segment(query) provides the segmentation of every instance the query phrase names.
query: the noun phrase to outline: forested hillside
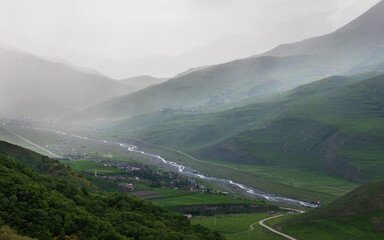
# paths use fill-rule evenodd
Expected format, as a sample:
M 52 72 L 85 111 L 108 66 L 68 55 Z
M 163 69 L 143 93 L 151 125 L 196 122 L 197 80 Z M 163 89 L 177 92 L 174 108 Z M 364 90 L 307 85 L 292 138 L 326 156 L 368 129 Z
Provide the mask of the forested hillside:
M 125 193 L 120 193 L 105 195 L 92 194 L 84 187 L 80 188 L 61 179 L 53 178 L 47 175 L 38 173 L 12 158 L 0 153 L 0 224 L 9 226 L 20 234 L 39 239 L 164 239 L 221 239 L 220 235 L 200 226 L 192 226 L 187 218 L 179 214 L 172 212 L 146 201 Z
M 18 162 L 22 163 L 34 170 L 40 173 L 43 173 L 56 178 L 63 179 L 72 183 L 74 183 L 80 186 L 92 187 L 94 186 L 90 186 L 90 182 L 81 176 L 76 172 L 70 168 L 62 164 L 57 160 L 52 159 L 48 157 L 35 152 L 13 144 L 4 141 L 0 141 L 0 154 L 3 154 L 13 158 Z

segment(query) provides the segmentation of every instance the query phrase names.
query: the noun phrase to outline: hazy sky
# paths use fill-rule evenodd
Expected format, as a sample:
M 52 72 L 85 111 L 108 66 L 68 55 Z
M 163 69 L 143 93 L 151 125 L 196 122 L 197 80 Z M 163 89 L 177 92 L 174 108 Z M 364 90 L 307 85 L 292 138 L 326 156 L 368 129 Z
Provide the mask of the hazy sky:
M 350 21 L 378 2 L 380 0 L 0 0 L 0 33 L 2 40 L 10 42 L 29 41 L 66 49 L 89 56 L 95 56 L 122 61 L 152 54 L 164 54 L 169 55 L 178 54 L 208 43 L 224 34 L 257 35 L 265 35 L 286 24 L 317 19 L 309 30 L 311 35 L 317 35 L 332 31 Z M 292 32 L 286 34 L 296 34 Z

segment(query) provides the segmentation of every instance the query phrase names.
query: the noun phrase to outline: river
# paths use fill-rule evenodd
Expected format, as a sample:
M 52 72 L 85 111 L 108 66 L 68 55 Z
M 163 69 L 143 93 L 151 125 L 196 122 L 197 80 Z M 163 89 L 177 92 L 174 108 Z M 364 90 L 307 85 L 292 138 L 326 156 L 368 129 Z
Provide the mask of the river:
M 244 184 L 241 184 L 229 179 L 218 178 L 213 176 L 209 176 L 205 175 L 194 169 L 188 166 L 179 164 L 173 161 L 169 161 L 162 157 L 158 155 L 146 152 L 143 151 L 136 146 L 128 144 L 105 140 L 100 140 L 82 136 L 68 133 L 62 131 L 56 130 L 52 130 L 58 134 L 65 135 L 78 138 L 85 140 L 106 144 L 113 145 L 117 145 L 125 149 L 130 152 L 134 152 L 150 158 L 162 164 L 170 166 L 183 175 L 190 177 L 199 178 L 208 181 L 214 182 L 222 186 L 228 186 L 235 189 L 245 195 L 250 196 L 261 198 L 271 202 L 282 203 L 291 205 L 302 206 L 311 208 L 315 208 L 318 206 L 316 204 L 298 200 L 269 193 L 264 192 L 251 187 Z M 44 130 L 53 131 L 47 129 L 39 129 Z

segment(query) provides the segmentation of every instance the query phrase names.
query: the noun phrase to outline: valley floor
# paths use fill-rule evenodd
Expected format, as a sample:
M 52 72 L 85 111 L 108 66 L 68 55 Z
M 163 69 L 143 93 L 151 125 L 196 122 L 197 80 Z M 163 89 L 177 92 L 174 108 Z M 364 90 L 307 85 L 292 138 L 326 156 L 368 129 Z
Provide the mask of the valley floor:
M 353 183 L 336 177 L 305 169 L 291 168 L 283 168 L 268 166 L 246 165 L 237 165 L 229 163 L 220 163 L 207 160 L 199 160 L 183 152 L 177 150 L 156 146 L 142 145 L 143 149 L 149 148 L 151 152 L 167 157 L 167 159 L 186 165 L 198 170 L 207 175 L 228 179 L 243 183 L 260 190 L 277 194 L 283 196 L 294 198 L 310 202 L 316 202 L 319 197 L 322 203 L 327 203 L 359 186 L 359 184 Z M 0 138 L 31 149 L 46 155 L 48 151 L 56 155 L 62 155 L 66 152 L 76 150 L 80 153 L 97 153 L 110 159 L 116 159 L 120 161 L 135 158 L 147 164 L 157 164 L 146 159 L 134 154 L 128 155 L 126 151 L 116 146 L 110 146 L 80 139 L 72 138 L 68 136 L 61 136 L 53 132 L 49 132 L 21 126 L 9 125 L 4 125 L 0 127 Z M 215 186 L 223 191 L 236 192 L 236 189 L 228 188 L 228 186 Z

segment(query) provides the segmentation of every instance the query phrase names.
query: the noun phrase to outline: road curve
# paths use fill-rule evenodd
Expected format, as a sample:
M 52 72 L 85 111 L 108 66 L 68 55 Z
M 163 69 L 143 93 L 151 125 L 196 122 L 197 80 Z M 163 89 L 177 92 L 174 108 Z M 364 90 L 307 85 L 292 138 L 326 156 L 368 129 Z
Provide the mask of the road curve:
M 280 217 L 285 216 L 284 214 L 282 215 L 278 215 L 267 218 L 259 221 L 259 224 L 263 227 L 269 230 L 286 238 L 292 240 L 297 240 L 297 239 L 285 234 L 278 231 L 264 224 L 264 222 L 272 219 Z

